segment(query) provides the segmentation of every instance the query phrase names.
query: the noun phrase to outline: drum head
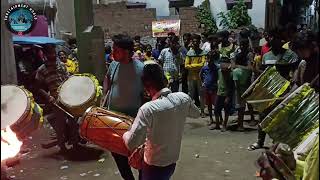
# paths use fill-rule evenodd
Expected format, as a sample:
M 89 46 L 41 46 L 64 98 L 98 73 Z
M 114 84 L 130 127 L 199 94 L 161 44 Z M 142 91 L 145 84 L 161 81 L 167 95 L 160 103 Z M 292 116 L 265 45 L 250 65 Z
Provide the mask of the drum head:
M 93 97 L 94 97 L 95 93 L 95 85 L 93 81 L 88 77 L 84 76 L 73 76 L 63 83 L 60 89 L 59 96 L 60 102 L 68 106 L 79 106 L 85 103 Z
M 4 85 L 6 86 L 1 86 L 1 129 L 3 129 L 10 125 L 14 124 L 17 121 L 22 117 L 26 110 L 28 106 L 28 97 L 24 90 L 16 86 L 12 85 Z

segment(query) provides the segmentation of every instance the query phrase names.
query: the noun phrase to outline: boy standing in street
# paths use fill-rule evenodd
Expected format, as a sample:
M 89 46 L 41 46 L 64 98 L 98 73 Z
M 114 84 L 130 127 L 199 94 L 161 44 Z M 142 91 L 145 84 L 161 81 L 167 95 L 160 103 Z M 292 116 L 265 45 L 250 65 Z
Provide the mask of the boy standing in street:
M 208 124 L 208 126 L 212 125 L 213 124 L 212 109 L 212 105 L 214 104 L 216 95 L 217 87 L 217 68 L 214 63 L 213 61 L 209 61 L 208 64 L 201 69 L 200 75 L 202 86 L 202 87 L 204 90 L 204 95 L 206 104 L 208 107 L 208 109 L 210 120 Z
M 199 97 L 195 97 L 196 91 L 201 95 L 199 96 L 203 96 L 203 94 L 201 94 L 201 83 L 199 75 L 201 69 L 204 65 L 206 61 L 206 57 L 207 55 L 200 47 L 201 36 L 196 34 L 192 36 L 192 40 L 193 48 L 188 51 L 185 61 L 185 67 L 188 71 L 188 82 L 189 94 L 191 98 L 194 98 L 195 102 L 196 105 L 200 105 L 201 111 L 201 116 L 204 117 L 204 103 L 202 98 L 201 97 L 199 101 Z
M 235 85 L 235 92 L 236 108 L 238 111 L 238 131 L 244 131 L 243 122 L 245 109 L 246 107 L 246 103 L 245 99 L 241 98 L 241 96 L 246 90 L 249 87 L 251 79 L 252 74 L 251 67 L 251 62 L 253 62 L 254 55 L 249 49 L 249 40 L 247 39 L 242 39 L 240 42 L 240 47 L 238 51 L 235 54 L 234 60 L 235 64 L 235 68 L 232 73 L 232 75 Z
M 222 131 L 226 131 L 228 119 L 229 117 L 232 104 L 231 100 L 233 95 L 233 85 L 231 73 L 231 64 L 229 68 L 220 68 L 218 71 L 218 84 L 217 97 L 215 105 L 215 108 L 214 113 L 215 111 L 216 126 L 210 129 L 220 129 L 220 123 L 223 122 L 223 126 Z M 225 116 L 224 121 L 221 117 L 222 117 L 222 109 L 224 109 L 224 112 Z M 224 62 L 223 60 L 220 62 Z
M 215 63 L 217 60 L 215 59 L 219 59 L 218 45 L 216 44 L 212 44 L 216 46 L 211 46 L 211 50 L 208 55 L 208 65 L 205 66 L 201 69 L 200 73 L 200 77 L 202 85 L 202 86 L 205 90 L 205 100 L 208 107 L 208 110 L 210 119 L 207 126 L 211 126 L 213 124 L 212 109 L 212 105 L 214 105 L 216 97 L 217 91 L 217 90 L 218 69 Z

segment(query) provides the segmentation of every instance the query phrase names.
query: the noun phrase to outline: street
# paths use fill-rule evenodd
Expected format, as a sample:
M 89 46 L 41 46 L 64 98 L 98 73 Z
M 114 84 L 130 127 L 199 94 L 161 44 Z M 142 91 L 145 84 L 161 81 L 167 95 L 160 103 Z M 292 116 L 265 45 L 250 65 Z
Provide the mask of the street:
M 176 170 L 172 179 L 175 180 L 196 180 L 194 179 L 209 180 L 215 179 L 218 180 L 256 180 L 255 173 L 257 169 L 255 162 L 261 151 L 250 152 L 246 149 L 248 145 L 256 140 L 257 133 L 255 128 L 247 128 L 247 132 L 238 132 L 230 130 L 223 133 L 216 130 L 209 130 L 206 124 L 206 118 L 201 118 L 197 119 L 188 119 L 185 126 L 185 133 L 183 138 L 180 159 L 177 164 Z M 8 171 L 11 177 L 18 180 L 60 180 L 76 180 L 80 179 L 87 180 L 91 179 L 96 180 L 121 180 L 119 172 L 109 152 L 104 153 L 96 149 L 90 148 L 84 148 L 78 152 L 72 152 L 64 157 L 56 154 L 58 149 L 54 148 L 47 150 L 41 149 L 40 144 L 41 140 L 46 140 L 49 136 L 47 124 L 41 130 L 37 131 L 25 142 L 25 146 L 31 149 L 30 153 L 24 155 L 20 163 Z M 232 116 L 230 120 L 235 120 L 236 116 Z M 137 171 L 133 170 L 137 178 Z M 245 119 L 249 119 L 248 115 Z

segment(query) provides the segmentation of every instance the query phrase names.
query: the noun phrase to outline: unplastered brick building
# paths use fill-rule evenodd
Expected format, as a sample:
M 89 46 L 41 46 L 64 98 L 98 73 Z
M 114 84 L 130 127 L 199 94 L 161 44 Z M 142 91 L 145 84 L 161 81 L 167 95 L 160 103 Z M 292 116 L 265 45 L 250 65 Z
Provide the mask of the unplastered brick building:
M 104 30 L 105 34 L 105 38 L 110 38 L 112 35 L 120 33 L 125 33 L 131 36 L 138 35 L 142 37 L 152 37 L 152 21 L 159 19 L 156 15 L 156 8 L 146 8 L 146 3 L 132 3 L 125 1 L 117 1 L 101 4 L 94 4 L 94 22 L 96 26 L 101 26 Z M 202 30 L 199 23 L 196 18 L 196 13 L 197 9 L 194 7 L 175 7 L 171 6 L 170 9 L 174 12 L 169 14 L 172 16 L 165 18 L 160 19 L 181 19 L 181 28 L 180 33 L 181 35 L 188 32 L 191 33 L 201 33 Z

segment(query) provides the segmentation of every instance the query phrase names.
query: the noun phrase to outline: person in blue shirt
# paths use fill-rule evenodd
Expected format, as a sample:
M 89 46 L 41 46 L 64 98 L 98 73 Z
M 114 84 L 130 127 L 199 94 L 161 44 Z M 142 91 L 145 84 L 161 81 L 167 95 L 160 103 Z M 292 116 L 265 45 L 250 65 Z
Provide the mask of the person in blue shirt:
M 109 95 L 102 106 L 110 110 L 123 113 L 132 117 L 136 117 L 137 113 L 139 109 L 142 104 L 143 96 L 143 84 L 141 79 L 144 66 L 143 62 L 136 60 L 132 59 L 134 48 L 134 42 L 129 36 L 120 34 L 113 37 L 113 52 L 112 52 L 114 60 L 110 64 L 108 71 L 105 78 L 104 85 L 104 93 Z M 128 163 L 128 157 L 112 152 L 112 155 L 117 165 L 121 175 L 123 179 L 128 180 L 135 180 L 129 164 Z
M 205 100 L 208 107 L 209 114 L 210 120 L 208 124 L 208 126 L 210 126 L 210 129 L 215 129 L 215 128 L 211 126 L 213 123 L 212 110 L 212 106 L 215 102 L 215 98 L 217 93 L 217 85 L 218 73 L 218 69 L 215 63 L 217 58 L 219 58 L 218 47 L 217 45 L 214 49 L 214 46 L 213 48 L 208 56 L 208 64 L 203 67 L 202 68 L 200 72 L 200 76 L 202 87 L 204 88 L 205 92 Z
M 155 49 L 152 50 L 152 56 L 154 59 L 158 59 L 159 55 L 160 57 L 160 52 L 167 46 L 166 42 L 166 38 L 160 37 L 157 39 L 157 41 Z
M 111 54 L 112 50 L 111 46 L 107 45 L 105 48 L 105 59 L 107 67 L 108 67 L 112 60 L 111 58 Z

